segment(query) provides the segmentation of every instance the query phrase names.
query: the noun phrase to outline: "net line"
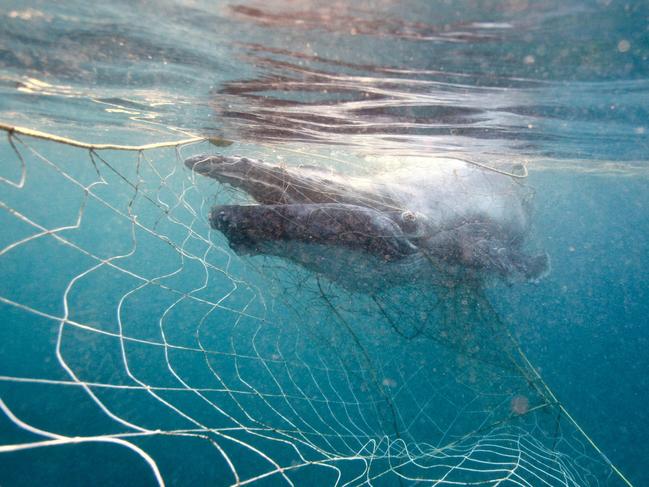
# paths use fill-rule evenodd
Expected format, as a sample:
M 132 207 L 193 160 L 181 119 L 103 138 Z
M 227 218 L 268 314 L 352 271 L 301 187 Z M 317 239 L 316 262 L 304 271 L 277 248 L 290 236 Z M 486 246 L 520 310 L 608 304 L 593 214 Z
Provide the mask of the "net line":
M 528 388 L 530 404 L 524 411 L 508 411 L 509 391 L 493 399 L 478 379 L 469 387 L 456 377 L 453 393 L 473 396 L 445 426 L 415 397 L 414 412 L 403 413 L 401 393 L 428 383 L 431 392 L 439 389 L 420 371 L 405 370 L 397 381 L 386 372 L 390 363 L 376 364 L 376 352 L 358 351 L 358 345 L 342 356 L 325 354 L 295 345 L 305 340 L 301 322 L 292 336 L 268 325 L 277 318 L 273 308 L 289 305 L 271 293 L 247 274 L 207 229 L 204 215 L 211 198 L 198 189 L 195 174 L 181 174 L 181 149 L 206 140 L 198 137 L 173 142 L 140 146 L 92 145 L 22 128 L 0 125 L 9 135 L 5 159 L 12 153 L 20 168 L 11 176 L 2 175 L 0 180 L 13 191 L 30 191 L 28 173 L 37 164 L 83 195 L 72 224 L 49 227 L 21 210 L 22 193 L 10 193 L 0 203 L 6 215 L 35 233 L 1 244 L 0 257 L 11 266 L 18 263 L 12 254 L 48 240 L 88 259 L 92 264 L 70 278 L 62 289 L 62 312 L 54 313 L 20 300 L 23 296 L 3 289 L 0 303 L 59 324 L 56 336 L 56 359 L 69 379 L 54 379 L 3 374 L 0 380 L 7 384 L 53 385 L 78 388 L 123 431 L 99 435 L 61 434 L 24 422 L 3 399 L 0 408 L 13 424 L 46 440 L 1 445 L 0 453 L 72 443 L 108 442 L 129 448 L 146 462 L 159 486 L 165 479 L 153 457 L 135 441 L 141 437 L 193 437 L 207 442 L 217 451 L 233 485 L 244 485 L 277 476 L 291 486 L 297 481 L 289 475 L 311 466 L 333 471 L 340 485 L 372 484 L 388 477 L 407 483 L 422 482 L 437 485 L 464 483 L 492 485 L 582 485 L 599 482 L 580 461 L 602 463 L 627 485 L 631 485 L 562 406 L 509 333 L 516 372 L 495 371 L 503 383 L 517 382 Z M 130 383 L 83 380 L 83 367 L 72 365 L 74 354 L 64 348 L 64 334 L 72 329 L 118 340 L 121 365 Z M 74 318 L 75 293 L 88 278 L 108 268 L 136 283 L 115 302 L 100 303 L 116 315 L 116 328 L 112 330 Z M 67 235 L 84 228 L 87 209 L 97 204 L 127 223 L 130 248 L 107 256 Z M 186 428 L 147 427 L 117 411 L 117 406 L 101 396 L 104 389 L 142 391 L 187 423 Z M 159 334 L 157 339 L 132 336 L 126 331 L 129 302 L 138 295 L 153 289 L 171 296 L 166 306 L 158 302 Z M 176 385 L 156 386 L 132 370 L 129 343 L 163 350 L 163 363 Z M 180 266 L 152 277 L 129 263 L 142 248 L 142 235 L 167 245 L 180 260 Z M 88 150 L 89 172 L 75 174 L 71 164 L 59 165 L 17 136 L 32 137 L 60 145 Z M 194 324 L 195 345 L 175 343 L 164 325 L 185 302 L 201 308 Z M 322 287 L 319 281 L 310 291 L 319 302 L 320 319 L 354 322 L 356 314 L 339 305 L 345 294 Z M 202 421 L 164 395 L 173 391 L 187 392 L 231 423 L 217 426 Z M 217 312 L 232 319 L 229 350 L 203 346 L 201 330 L 212 325 Z M 175 352 L 203 356 L 213 387 L 198 386 L 181 373 Z M 558 431 L 563 420 L 577 430 L 573 437 L 551 437 L 552 449 L 538 439 L 549 435 L 539 412 L 555 408 L 561 412 L 551 421 Z M 137 154 L 135 167 L 123 168 L 97 151 L 125 151 Z M 423 417 L 438 439 L 429 444 L 413 433 L 415 421 Z M 275 460 L 270 453 L 278 443 L 290 450 L 291 462 Z M 257 349 L 257 336 L 267 334 L 277 354 Z M 166 174 L 155 167 L 154 151 L 164 151 L 160 158 L 173 163 Z M 159 182 L 152 192 L 140 172 L 146 166 Z M 234 444 L 253 455 L 254 461 L 237 463 Z M 188 273 L 193 287 L 187 290 L 173 278 Z M 460 427 L 454 426 L 463 413 L 480 418 Z M 242 352 L 242 340 L 234 331 L 246 329 L 249 350 Z M 261 381 L 247 371 L 246 361 L 254 362 L 254 371 L 266 373 Z M 364 465 L 359 474 L 340 465 L 356 461 Z M 579 436 L 596 451 L 594 457 L 583 452 Z M 158 229 L 168 222 L 183 232 L 179 234 Z M 392 409 L 392 431 L 385 424 L 385 409 Z M 122 189 L 112 195 L 100 193 L 103 186 Z M 260 461 L 271 469 L 254 473 Z M 209 294 L 210 280 L 222 285 Z M 226 365 L 235 367 L 230 377 L 224 376 Z M 186 272 L 196 262 L 201 272 Z M 141 205 L 154 209 L 150 219 Z M 308 383 L 297 372 L 311 375 Z M 219 260 L 211 260 L 211 253 L 219 253 Z M 318 357 L 304 357 L 305 349 Z M 253 409 L 243 400 L 253 399 Z M 204 247 L 192 250 L 196 242 Z M 578 456 L 572 463 L 569 453 Z

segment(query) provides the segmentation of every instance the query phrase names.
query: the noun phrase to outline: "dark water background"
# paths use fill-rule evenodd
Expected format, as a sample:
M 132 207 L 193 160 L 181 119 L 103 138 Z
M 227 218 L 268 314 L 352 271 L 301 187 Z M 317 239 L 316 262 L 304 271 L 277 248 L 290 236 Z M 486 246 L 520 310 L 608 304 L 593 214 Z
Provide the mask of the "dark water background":
M 0 2 L 0 121 L 95 142 L 133 143 L 181 138 L 180 130 L 203 135 L 217 135 L 236 142 L 231 151 L 264 154 L 286 146 L 312 154 L 348 158 L 371 174 L 378 159 L 452 154 L 484 163 L 527 161 L 530 172 L 529 184 L 536 189 L 535 237 L 552 257 L 552 274 L 539 284 L 493 291 L 494 302 L 542 374 L 572 414 L 615 464 L 637 485 L 649 484 L 647 473 L 649 417 L 648 341 L 649 291 L 649 183 L 649 6 L 646 2 L 508 1 L 425 2 L 421 1 L 297 2 L 126 2 L 100 3 Z M 83 458 L 105 458 L 106 468 L 67 454 L 69 446 L 50 450 L 50 460 L 44 463 L 37 450 L 0 455 L 1 485 L 25 484 L 31 475 L 44 483 L 67 470 L 71 482 L 94 475 L 101 481 L 119 482 L 119 476 L 148 475 L 145 467 L 115 446 L 89 445 Z M 36 318 L 8 306 L 2 307 L 1 376 L 43 377 L 56 366 L 55 358 L 30 366 L 30 356 L 51 355 L 56 326 L 44 320 L 43 329 L 34 325 Z M 80 407 L 87 429 L 100 432 L 105 418 L 82 400 L 82 393 L 61 396 L 56 386 L 32 388 L 9 380 L 1 383 L 3 400 L 32 424 L 62 425 L 66 409 Z M 43 254 L 27 269 L 3 266 L 3 293 L 55 314 L 61 293 L 42 291 L 57 288 L 56 277 L 65 278 L 67 264 Z M 47 200 L 75 206 L 54 188 L 29 204 L 34 212 L 48 216 Z M 189 467 L 166 467 L 170 483 L 202 478 Z M 5 226 L 3 244 L 21 238 L 20 227 Z M 162 466 L 174 463 L 173 452 L 160 450 L 155 457 Z M 110 322 L 112 308 L 91 320 L 95 323 Z M 201 465 L 201 449 L 191 446 L 196 465 Z M 106 382 L 117 382 L 106 359 Z M 16 434 L 4 421 L 8 444 Z M 49 404 L 49 412 L 43 418 L 42 404 Z

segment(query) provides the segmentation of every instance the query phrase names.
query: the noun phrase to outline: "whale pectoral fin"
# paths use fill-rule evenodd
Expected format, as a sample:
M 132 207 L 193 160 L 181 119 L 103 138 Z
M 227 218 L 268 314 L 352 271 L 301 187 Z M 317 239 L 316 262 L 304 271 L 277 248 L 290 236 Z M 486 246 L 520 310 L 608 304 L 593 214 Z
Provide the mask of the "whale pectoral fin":
M 534 255 L 525 255 L 518 259 L 517 258 L 516 266 L 519 271 L 528 281 L 537 282 L 542 278 L 549 274 L 551 267 L 549 255 L 545 252 Z
M 185 159 L 185 165 L 193 171 L 244 191 L 259 203 L 270 205 L 306 203 L 341 204 L 371 206 L 380 210 L 392 209 L 397 205 L 385 195 L 361 190 L 345 179 L 334 175 L 331 171 L 319 170 L 312 167 L 284 168 L 268 164 L 262 161 L 236 156 L 198 155 Z
M 244 191 L 261 204 L 284 204 L 294 202 L 294 191 L 291 191 L 291 186 L 295 184 L 290 174 L 283 168 L 274 166 L 252 159 L 236 156 L 206 155 L 196 155 L 184 160 L 185 165 L 193 171 Z
M 484 267 L 497 273 L 506 278 L 516 278 L 531 282 L 537 282 L 549 273 L 550 267 L 549 257 L 547 253 L 532 255 L 526 254 L 522 249 L 502 247 L 497 249 L 490 249 L 491 251 L 483 255 L 483 259 L 489 263 Z
M 404 235 L 399 226 L 388 217 L 377 211 L 363 207 L 341 204 L 292 204 L 288 205 L 234 205 L 216 206 L 212 208 L 210 218 L 211 226 L 224 234 L 234 250 L 250 253 L 272 253 L 281 257 L 282 245 L 265 245 L 270 242 L 288 242 L 292 241 L 309 244 L 317 244 L 344 248 L 368 253 L 385 260 L 395 260 L 416 252 L 415 248 Z
M 346 194 L 351 193 L 348 187 L 333 182 L 326 178 L 330 173 L 323 171 L 318 171 L 311 168 L 304 170 L 299 168 L 291 170 L 269 164 L 258 160 L 237 156 L 203 155 L 196 155 L 185 160 L 185 165 L 197 173 L 231 185 L 246 192 L 258 202 L 264 204 L 319 203 L 329 203 L 344 202 Z

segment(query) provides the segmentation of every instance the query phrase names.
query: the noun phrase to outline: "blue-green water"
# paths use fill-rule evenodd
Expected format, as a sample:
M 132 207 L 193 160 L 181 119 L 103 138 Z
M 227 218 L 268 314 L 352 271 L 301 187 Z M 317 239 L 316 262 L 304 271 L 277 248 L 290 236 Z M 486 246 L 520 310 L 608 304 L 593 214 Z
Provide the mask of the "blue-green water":
M 0 2 L 0 122 L 96 143 L 134 144 L 184 139 L 190 134 L 222 137 L 234 143 L 224 148 L 202 143 L 141 152 L 88 151 L 16 134 L 0 145 L 0 334 L 0 396 L 4 405 L 0 423 L 0 485 L 156 484 L 156 471 L 167 485 L 290 485 L 425 485 L 445 482 L 514 485 L 626 485 L 609 461 L 634 485 L 647 485 L 648 378 L 649 252 L 648 186 L 649 140 L 649 9 L 644 2 L 417 2 L 168 2 L 131 4 Z M 489 165 L 526 162 L 535 194 L 532 241 L 551 255 L 552 272 L 538 284 L 488 282 L 481 296 L 443 295 L 426 285 L 387 291 L 381 299 L 398 330 L 425 329 L 417 338 L 405 339 L 370 297 L 348 292 L 280 259 L 239 258 L 206 222 L 212 204 L 246 200 L 242 194 L 190 173 L 181 162 L 197 152 L 240 154 L 279 163 L 316 165 L 367 176 L 416 158 L 457 157 Z M 482 323 L 465 342 L 483 351 L 472 354 L 438 338 L 476 316 Z M 560 408 L 504 337 L 508 329 L 566 411 Z M 458 300 L 457 315 L 438 315 L 435 299 Z

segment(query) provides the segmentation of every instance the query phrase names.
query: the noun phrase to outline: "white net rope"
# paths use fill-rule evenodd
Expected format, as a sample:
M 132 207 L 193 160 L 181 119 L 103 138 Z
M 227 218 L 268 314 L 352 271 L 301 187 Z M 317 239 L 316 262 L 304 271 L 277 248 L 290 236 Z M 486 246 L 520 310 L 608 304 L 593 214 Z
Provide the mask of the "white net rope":
M 214 485 L 613 485 L 627 482 L 571 418 L 526 359 L 480 290 L 463 288 L 429 290 L 404 286 L 386 293 L 357 294 L 276 256 L 240 259 L 222 235 L 209 227 L 209 212 L 212 205 L 246 201 L 243 193 L 193 172 L 182 163 L 187 156 L 210 149 L 205 142 L 133 151 L 86 149 L 9 132 L 1 146 L 0 312 L 3 344 L 0 372 L 1 405 L 6 421 L 0 454 L 30 455 L 43 465 L 53 450 L 67 445 L 82 450 L 90 443 L 125 448 L 130 464 L 145 464 L 151 483 L 183 485 L 193 478 Z M 101 463 L 113 450 L 87 450 Z

